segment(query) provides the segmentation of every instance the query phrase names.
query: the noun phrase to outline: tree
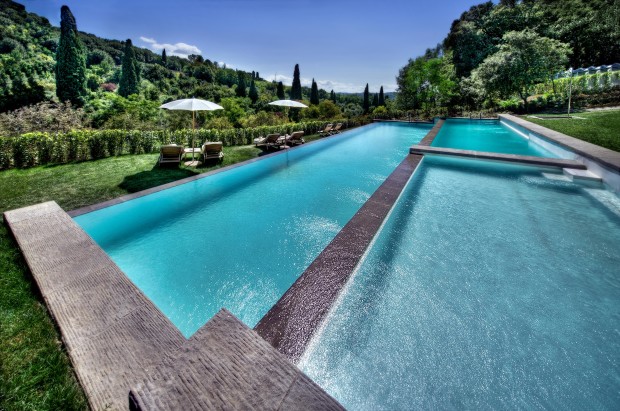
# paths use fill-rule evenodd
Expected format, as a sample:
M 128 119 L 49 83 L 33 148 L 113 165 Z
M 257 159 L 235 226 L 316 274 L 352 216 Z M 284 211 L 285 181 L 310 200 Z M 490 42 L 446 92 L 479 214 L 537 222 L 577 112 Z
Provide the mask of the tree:
M 376 92 L 373 96 L 372 105 L 374 107 L 378 107 L 379 105 L 379 98 L 377 93 Z
M 313 78 L 312 82 L 310 98 L 310 103 L 316 105 L 320 104 L 319 103 L 319 97 L 318 88 L 317 84 Z
M 296 64 L 294 69 L 294 73 L 292 85 L 290 93 L 290 98 L 293 100 L 300 100 L 303 98 L 302 95 L 302 91 L 300 79 L 300 75 L 299 64 Z
M 245 75 L 242 71 L 238 71 L 238 82 L 236 90 L 236 96 L 239 97 L 246 97 L 247 95 L 246 88 Z
M 277 85 L 277 92 L 276 92 L 278 99 L 282 100 L 283 99 L 285 98 L 285 95 L 283 83 L 280 80 Z
M 252 79 L 251 83 L 248 97 L 250 98 L 253 104 L 255 104 L 257 101 L 259 97 L 258 91 L 256 87 L 254 79 L 253 81 Z
M 56 55 L 56 94 L 61 102 L 69 101 L 75 105 L 80 106 L 84 104 L 84 99 L 87 95 L 86 82 L 86 52 L 79 38 L 75 19 L 70 10 L 67 6 L 61 6 L 61 33 Z
M 369 111 L 370 106 L 369 93 L 369 87 L 367 82 L 364 92 L 363 97 L 363 108 L 364 114 L 367 114 Z
M 336 95 L 334 91 L 335 90 L 331 90 L 330 95 L 330 100 L 335 103 L 336 103 Z
M 378 100 L 378 106 L 385 106 L 385 100 L 383 86 L 381 86 L 380 89 Z
M 527 111 L 527 99 L 532 93 L 533 85 L 548 81 L 554 73 L 564 68 L 570 52 L 569 46 L 556 40 L 540 36 L 529 28 L 519 32 L 514 31 L 506 33 L 503 37 L 504 44 L 502 44 L 497 52 L 486 58 L 472 74 L 476 78 L 480 81 L 486 92 L 490 94 L 495 94 L 499 97 L 507 98 L 517 93 L 522 100 Z
M 167 57 L 165 47 L 162 52 L 162 64 L 164 67 L 167 66 Z
M 121 70 L 121 76 L 119 84 L 118 94 L 124 97 L 127 97 L 132 94 L 137 94 L 139 90 L 139 75 L 138 66 L 132 44 L 131 39 L 126 40 Z

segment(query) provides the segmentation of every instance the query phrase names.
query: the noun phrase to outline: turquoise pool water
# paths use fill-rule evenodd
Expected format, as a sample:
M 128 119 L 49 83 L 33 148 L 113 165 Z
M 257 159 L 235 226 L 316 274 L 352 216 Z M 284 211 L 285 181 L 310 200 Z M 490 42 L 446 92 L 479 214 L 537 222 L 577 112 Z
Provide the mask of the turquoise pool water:
M 447 119 L 432 144 L 435 147 L 440 147 L 511 154 L 556 158 L 559 157 L 503 124 L 498 120 L 478 120 L 456 119 Z
M 186 336 L 190 336 L 224 306 L 250 327 L 254 326 L 290 286 L 408 153 L 409 146 L 420 141 L 431 128 L 427 125 L 375 124 L 246 165 L 140 198 L 77 217 L 75 221 L 102 247 L 128 276 Z
M 427 157 L 412 179 L 368 255 L 300 362 L 301 369 L 350 410 L 438 409 L 618 409 L 620 398 L 620 211 L 617 197 L 605 190 L 576 185 L 557 174 L 548 174 L 540 169 L 480 161 Z

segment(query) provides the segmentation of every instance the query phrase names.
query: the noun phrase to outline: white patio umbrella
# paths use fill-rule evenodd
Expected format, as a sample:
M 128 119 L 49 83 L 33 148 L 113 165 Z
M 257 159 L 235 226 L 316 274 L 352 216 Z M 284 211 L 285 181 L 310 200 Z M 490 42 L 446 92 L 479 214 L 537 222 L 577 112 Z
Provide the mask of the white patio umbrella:
M 287 107 L 300 108 L 305 108 L 309 107 L 300 102 L 292 100 L 290 100 L 284 99 L 286 100 L 279 100 L 268 103 L 270 105 Z M 283 147 L 287 148 L 286 144 Z
M 292 100 L 278 100 L 273 102 L 267 103 L 270 105 L 299 108 L 305 108 L 309 107 L 302 103 Z
M 190 99 L 182 99 L 169 102 L 162 105 L 159 108 L 171 110 L 181 110 L 192 111 L 192 127 L 193 131 L 192 140 L 192 161 L 184 163 L 189 166 L 196 166 L 200 163 L 194 160 L 195 130 L 195 111 L 209 111 L 223 109 L 223 107 L 215 103 L 205 100 L 192 98 Z

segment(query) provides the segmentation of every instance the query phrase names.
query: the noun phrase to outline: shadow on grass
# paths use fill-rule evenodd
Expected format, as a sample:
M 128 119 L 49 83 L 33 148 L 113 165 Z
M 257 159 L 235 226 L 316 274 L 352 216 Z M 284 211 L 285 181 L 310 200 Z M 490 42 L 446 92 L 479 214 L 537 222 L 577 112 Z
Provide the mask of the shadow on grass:
M 131 175 L 125 177 L 119 186 L 121 188 L 131 193 L 133 193 L 168 183 L 199 174 L 198 172 L 185 168 L 180 168 L 177 166 L 159 166 L 155 165 L 151 170 L 141 172 Z

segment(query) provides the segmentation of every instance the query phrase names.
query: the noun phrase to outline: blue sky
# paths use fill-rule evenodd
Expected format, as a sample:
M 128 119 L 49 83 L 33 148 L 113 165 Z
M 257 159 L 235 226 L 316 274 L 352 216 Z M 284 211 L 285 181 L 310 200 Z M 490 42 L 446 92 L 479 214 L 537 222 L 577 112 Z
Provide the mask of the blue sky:
M 131 38 L 134 45 L 151 49 L 159 54 L 164 45 L 169 55 L 176 51 L 180 56 L 193 52 L 213 61 L 224 63 L 231 67 L 251 71 L 258 71 L 263 78 L 271 79 L 275 76 L 290 86 L 295 63 L 300 64 L 302 83 L 307 86 L 314 77 L 321 88 L 341 92 L 362 92 L 367 82 L 371 92 L 377 92 L 382 84 L 385 91 L 394 91 L 396 87 L 395 77 L 409 59 L 422 54 L 426 48 L 434 46 L 446 36 L 453 20 L 459 17 L 461 13 L 482 0 L 437 0 L 433 1 L 399 0 L 372 1 L 368 0 L 181 0 L 172 1 L 152 0 L 64 0 L 21 0 L 28 10 L 47 17 L 53 25 L 59 26 L 60 8 L 64 3 L 69 6 L 76 18 L 79 30 L 95 34 L 101 37 L 120 40 Z

